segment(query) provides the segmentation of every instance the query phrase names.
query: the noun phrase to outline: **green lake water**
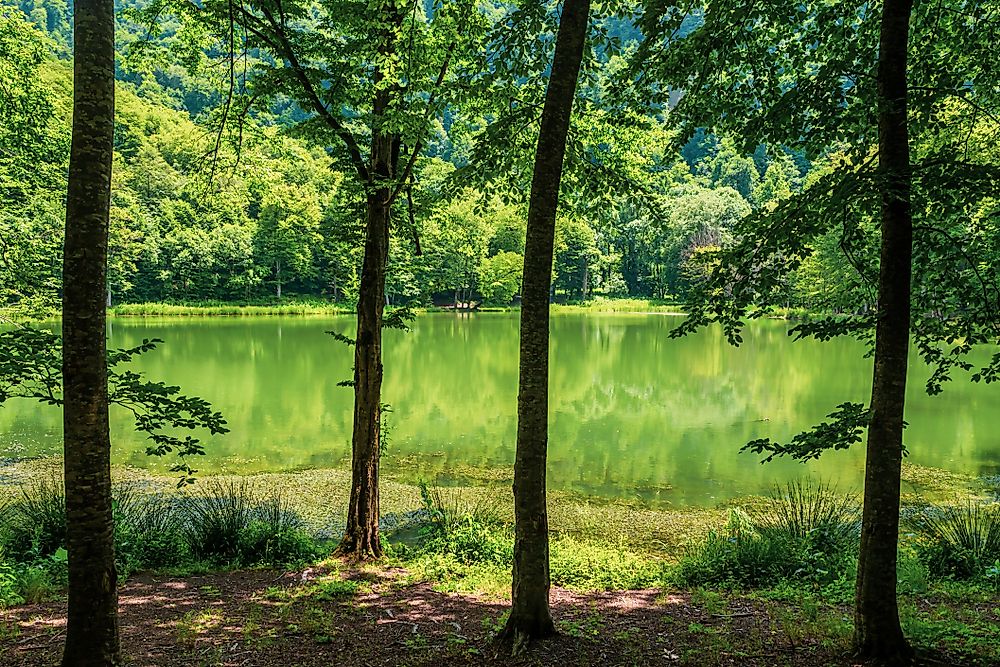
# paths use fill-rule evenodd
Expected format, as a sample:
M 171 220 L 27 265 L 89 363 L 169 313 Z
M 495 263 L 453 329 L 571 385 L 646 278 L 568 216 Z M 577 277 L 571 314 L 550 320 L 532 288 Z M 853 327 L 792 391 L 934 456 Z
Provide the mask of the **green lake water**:
M 738 453 L 741 444 L 758 437 L 786 438 L 818 421 L 844 400 L 868 401 L 871 363 L 855 340 L 791 342 L 784 322 L 760 322 L 748 328 L 742 348 L 731 348 L 717 329 L 678 340 L 667 337 L 678 321 L 675 316 L 573 313 L 552 316 L 549 488 L 605 498 L 630 498 L 681 505 L 703 505 L 750 493 L 760 493 L 795 477 L 814 476 L 851 488 L 861 481 L 862 445 L 806 465 L 784 460 L 762 466 L 755 455 Z M 195 465 L 204 472 L 256 472 L 344 466 L 349 456 L 353 394 L 336 384 L 351 375 L 352 351 L 323 332 L 332 329 L 352 335 L 352 317 L 205 318 L 111 319 L 110 345 L 123 348 L 153 337 L 166 341 L 158 350 L 143 356 L 137 366 L 154 379 L 163 379 L 212 402 L 228 419 L 232 433 L 208 441 L 208 455 Z M 486 474 L 503 479 L 512 464 L 516 427 L 517 314 L 427 314 L 419 316 L 411 332 L 386 332 L 384 400 L 392 405 L 389 455 L 383 461 L 384 473 L 402 479 L 458 483 Z M 913 463 L 975 474 L 1000 472 L 1000 388 L 956 380 L 938 397 L 923 393 L 924 369 L 915 357 L 911 362 L 906 442 Z M 17 457 L 57 453 L 61 447 L 60 416 L 56 408 L 14 400 L 0 410 L 0 456 Z M 166 465 L 146 458 L 144 440 L 132 432 L 129 415 L 113 407 L 114 462 L 163 470 Z

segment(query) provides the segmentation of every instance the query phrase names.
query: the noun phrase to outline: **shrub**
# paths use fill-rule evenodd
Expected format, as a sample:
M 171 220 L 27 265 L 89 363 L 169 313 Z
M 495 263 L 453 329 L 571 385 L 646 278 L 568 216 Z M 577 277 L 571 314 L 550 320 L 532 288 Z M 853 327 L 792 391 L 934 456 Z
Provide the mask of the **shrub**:
M 201 486 L 206 493 L 186 496 L 181 506 L 184 523 L 184 535 L 193 554 L 197 557 L 220 562 L 234 562 L 238 557 L 240 534 L 250 524 L 254 498 L 247 482 L 223 482 L 212 480 Z
M 907 526 L 916 534 L 918 553 L 927 566 L 931 574 L 962 579 L 985 575 L 988 568 L 1000 559 L 1000 505 L 971 502 L 965 505 L 950 507 L 929 506 L 906 519 Z
M 792 481 L 783 488 L 777 488 L 765 504 L 747 513 L 751 528 L 764 539 L 787 543 L 796 549 L 799 559 L 793 575 L 827 583 L 842 574 L 856 556 L 860 543 L 861 510 L 858 500 L 853 494 L 841 494 L 832 486 L 821 483 Z
M 727 529 L 722 532 L 712 531 L 704 540 L 689 547 L 669 574 L 676 583 L 685 586 L 696 586 L 712 584 L 755 586 L 769 586 L 777 583 L 795 570 L 798 563 L 797 553 L 800 545 L 790 540 L 773 537 L 765 538 L 750 532 Z

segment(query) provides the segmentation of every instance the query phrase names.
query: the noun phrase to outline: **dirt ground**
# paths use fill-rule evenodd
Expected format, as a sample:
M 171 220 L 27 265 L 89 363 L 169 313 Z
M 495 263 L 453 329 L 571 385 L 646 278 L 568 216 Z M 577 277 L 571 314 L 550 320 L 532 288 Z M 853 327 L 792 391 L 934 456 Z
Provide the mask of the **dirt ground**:
M 846 641 L 831 641 L 828 620 L 782 616 L 763 603 L 736 598 L 701 600 L 649 590 L 585 593 L 553 589 L 552 610 L 560 633 L 555 638 L 534 643 L 513 657 L 509 648 L 500 652 L 491 642 L 507 606 L 502 602 L 435 591 L 429 584 L 406 584 L 400 571 L 326 573 L 321 571 L 285 572 L 256 570 L 177 578 L 142 575 L 131 578 L 120 590 L 120 620 L 126 664 L 146 667 L 212 666 L 236 667 L 389 666 L 512 665 L 577 666 L 690 665 L 703 666 L 854 665 L 845 651 Z M 65 630 L 65 602 L 48 602 L 0 611 L 0 666 L 33 667 L 58 664 Z

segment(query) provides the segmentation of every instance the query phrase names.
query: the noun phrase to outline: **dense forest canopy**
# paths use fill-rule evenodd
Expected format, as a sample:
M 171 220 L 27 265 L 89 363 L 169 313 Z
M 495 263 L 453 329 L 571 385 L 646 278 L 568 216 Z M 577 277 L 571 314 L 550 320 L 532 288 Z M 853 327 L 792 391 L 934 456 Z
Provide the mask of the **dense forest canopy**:
M 148 36 L 127 5 L 119 13 L 118 107 L 109 290 L 111 302 L 184 301 L 249 301 L 293 295 L 349 302 L 357 295 L 362 214 L 343 165 L 302 135 L 295 103 L 280 98 L 251 113 L 239 127 L 239 141 L 218 141 L 217 122 L 224 89 L 213 84 L 211 63 L 202 64 L 197 77 L 169 57 L 171 44 L 185 40 L 184 32 L 167 25 L 158 38 L 164 49 L 138 48 Z M 584 191 L 587 170 L 567 174 L 566 197 L 582 200 L 565 210 L 558 223 L 554 290 L 559 299 L 580 300 L 597 295 L 680 298 L 698 274 L 697 255 L 731 240 L 737 222 L 754 211 L 769 210 L 824 172 L 823 161 L 814 166 L 792 151 L 762 145 L 745 155 L 733 139 L 699 132 L 681 146 L 664 126 L 634 118 L 629 126 L 595 103 L 573 123 L 576 154 L 606 174 L 599 192 Z M 58 293 L 61 201 L 68 148 L 70 77 L 70 8 L 59 0 L 20 3 L 2 13 L 4 104 L 14 112 L 0 134 L 3 199 L 0 215 L 3 259 L 13 269 L 4 272 L 0 289 L 4 305 L 37 312 L 51 308 Z M 386 289 L 389 302 L 419 305 L 456 299 L 506 305 L 519 293 L 525 199 L 523 179 L 496 186 L 516 169 L 508 157 L 493 161 L 497 174 L 469 173 L 469 158 L 477 152 L 473 122 L 439 124 L 415 168 L 420 185 L 412 207 L 416 229 L 393 234 Z M 868 297 L 831 240 L 788 281 L 787 304 L 841 309 L 862 307 Z M 609 78 L 623 58 L 608 51 L 599 55 L 609 66 L 591 74 L 586 96 L 612 108 Z M 448 109 L 450 119 L 491 112 L 482 103 Z M 634 48 L 637 32 L 619 21 L 616 29 L 625 48 Z

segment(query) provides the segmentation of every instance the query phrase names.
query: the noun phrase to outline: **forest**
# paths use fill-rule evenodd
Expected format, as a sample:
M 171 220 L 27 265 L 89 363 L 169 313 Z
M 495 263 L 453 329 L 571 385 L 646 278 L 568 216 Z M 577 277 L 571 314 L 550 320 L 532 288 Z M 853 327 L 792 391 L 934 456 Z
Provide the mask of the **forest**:
M 1000 287 L 1000 3 L 995 0 L 709 0 L 593 3 L 589 0 L 0 0 L 0 664 L 29 666 L 194 665 L 1000 665 L 1000 648 Z

